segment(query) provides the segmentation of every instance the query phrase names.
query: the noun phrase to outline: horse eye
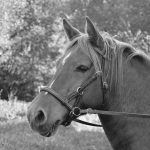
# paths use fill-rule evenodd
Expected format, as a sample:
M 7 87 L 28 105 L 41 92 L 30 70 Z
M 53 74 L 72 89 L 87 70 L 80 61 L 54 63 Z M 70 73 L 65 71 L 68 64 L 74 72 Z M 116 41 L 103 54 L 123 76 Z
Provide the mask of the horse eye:
M 76 71 L 81 72 L 85 72 L 90 69 L 89 68 L 89 67 L 83 65 L 79 65 L 81 66 L 76 67 Z

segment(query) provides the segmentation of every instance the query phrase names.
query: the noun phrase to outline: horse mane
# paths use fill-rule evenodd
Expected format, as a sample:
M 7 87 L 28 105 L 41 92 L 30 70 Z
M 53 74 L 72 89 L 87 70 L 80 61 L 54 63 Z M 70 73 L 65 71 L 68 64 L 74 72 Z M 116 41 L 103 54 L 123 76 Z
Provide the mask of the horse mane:
M 110 51 L 114 53 L 116 53 L 120 51 L 121 54 L 124 55 L 128 62 L 133 61 L 131 60 L 137 57 L 137 60 L 138 58 L 140 62 L 142 59 L 143 63 L 144 61 L 148 63 L 149 63 L 150 59 L 148 55 L 146 53 L 139 49 L 134 48 L 132 45 L 127 43 L 116 40 L 116 39 L 106 32 L 101 32 L 100 35 L 102 36 L 104 43 L 104 50 L 105 54 L 104 54 L 107 58 L 109 57 L 108 52 L 110 52 Z M 75 47 L 79 47 L 84 50 L 86 45 L 86 47 L 88 47 L 91 45 L 88 45 L 89 41 L 89 38 L 87 34 L 82 34 L 81 36 L 77 37 L 73 40 L 68 43 L 70 44 L 68 44 L 66 49 L 69 50 Z M 120 50 L 121 48 L 121 50 L 118 51 L 117 49 L 118 45 Z M 79 44 L 76 43 L 81 43 Z M 92 48 L 94 47 L 89 47 Z
M 110 74 L 111 72 L 110 86 L 113 93 L 116 93 L 120 96 L 122 95 L 121 92 L 122 92 L 120 87 L 122 86 L 123 82 L 123 58 L 125 58 L 128 63 L 135 59 L 140 62 L 145 64 L 150 64 L 150 58 L 143 52 L 134 48 L 132 45 L 122 42 L 121 42 L 117 40 L 109 34 L 105 32 L 103 32 L 99 34 L 102 36 L 104 44 L 104 49 L 102 50 L 95 46 L 90 43 L 90 40 L 87 34 L 83 34 L 80 36 L 75 38 L 74 40 L 70 41 L 69 45 L 67 46 L 67 50 L 71 50 L 75 48 L 79 48 L 87 55 L 91 58 L 90 55 L 89 51 L 94 51 L 97 53 L 101 51 L 102 52 L 104 57 L 108 60 L 111 61 L 110 66 L 111 64 L 110 70 L 111 68 Z M 113 87 L 111 86 L 116 85 Z M 100 64 L 100 59 L 99 62 Z

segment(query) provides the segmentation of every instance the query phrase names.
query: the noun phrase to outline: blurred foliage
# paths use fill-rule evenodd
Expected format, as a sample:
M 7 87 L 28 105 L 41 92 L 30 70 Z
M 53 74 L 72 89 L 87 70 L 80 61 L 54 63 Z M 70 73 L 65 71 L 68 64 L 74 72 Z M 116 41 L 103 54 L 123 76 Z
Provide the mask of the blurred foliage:
M 42 84 L 47 84 L 55 70 L 55 63 L 58 58 L 63 52 L 63 46 L 66 42 L 66 38 L 62 26 L 62 18 L 67 18 L 72 24 L 83 32 L 84 32 L 85 16 L 89 16 L 100 30 L 106 31 L 113 35 L 117 35 L 116 38 L 129 43 L 146 52 L 150 52 L 150 13 L 150 0 L 109 0 L 21 0 L 0 0 L 0 18 L 1 16 L 0 25 L 0 83 L 1 97 L 4 99 L 9 99 L 9 95 L 17 96 L 19 100 L 31 101 L 37 91 L 37 87 Z
M 1 68 L 0 77 L 0 89 L 2 89 L 1 98 L 4 99 L 8 99 L 10 94 L 10 93 L 19 98 L 17 99 L 29 101 L 34 97 L 37 88 L 40 84 L 47 83 L 48 79 L 50 78 L 54 71 L 55 60 L 60 53 L 58 50 L 62 47 L 59 44 L 59 39 L 62 38 L 58 35 L 54 37 L 55 33 L 59 31 L 61 27 L 58 22 L 59 18 L 57 16 L 57 12 L 60 6 L 58 1 L 51 1 L 47 0 L 43 1 L 39 0 L 35 1 L 29 0 L 25 0 L 23 7 L 21 7 L 12 3 L 12 7 L 9 8 L 11 11 L 4 10 L 8 17 L 14 18 L 5 23 L 9 26 L 7 33 L 9 35 L 8 42 L 4 44 L 6 46 L 2 48 L 0 63 L 0 70 Z M 9 0 L 6 2 L 11 3 L 13 0 Z M 19 2 L 16 3 L 19 4 Z
M 131 30 L 127 30 L 129 31 L 119 32 L 115 35 L 115 38 L 124 42 L 130 43 L 132 45 L 138 49 L 142 50 L 143 51 L 148 54 L 150 54 L 150 36 L 147 32 L 143 32 L 140 30 L 135 34 L 132 33 Z
M 79 28 L 83 31 L 83 27 L 85 26 L 81 26 L 81 23 L 84 24 L 85 18 L 85 16 L 89 16 L 97 25 L 100 29 L 108 32 L 112 34 L 114 34 L 118 32 L 119 31 L 126 31 L 130 28 L 133 33 L 136 33 L 138 30 L 150 32 L 150 25 L 149 27 L 150 21 L 150 0 L 122 0 L 77 0 L 70 0 L 69 2 L 68 0 L 68 5 L 69 9 L 68 14 L 70 14 L 72 22 Z

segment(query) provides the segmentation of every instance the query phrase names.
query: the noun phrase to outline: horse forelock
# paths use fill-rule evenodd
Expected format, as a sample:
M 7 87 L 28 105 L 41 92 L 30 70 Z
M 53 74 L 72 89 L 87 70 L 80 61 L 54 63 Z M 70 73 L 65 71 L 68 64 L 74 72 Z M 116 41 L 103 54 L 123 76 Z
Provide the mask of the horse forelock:
M 113 51 L 111 52 L 116 53 L 116 49 L 117 45 L 114 39 L 114 38 L 111 37 L 108 33 L 102 32 L 101 35 L 102 33 L 103 43 L 104 41 L 104 46 L 103 50 L 99 49 L 98 47 L 94 46 L 90 43 L 90 37 L 86 34 L 82 34 L 81 36 L 77 37 L 73 40 L 68 43 L 67 48 L 66 46 L 67 51 L 72 51 L 72 49 L 74 50 L 76 48 L 80 48 L 84 53 L 90 57 L 89 53 L 88 53 L 89 51 L 87 50 L 91 50 L 95 51 L 96 48 L 97 52 L 100 51 L 102 51 L 104 56 L 107 58 L 111 57 L 110 56 L 110 52 Z

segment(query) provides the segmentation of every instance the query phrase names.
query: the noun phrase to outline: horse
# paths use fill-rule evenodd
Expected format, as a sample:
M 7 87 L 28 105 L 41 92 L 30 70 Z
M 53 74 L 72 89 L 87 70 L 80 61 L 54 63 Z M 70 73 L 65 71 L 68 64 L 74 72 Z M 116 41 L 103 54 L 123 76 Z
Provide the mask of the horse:
M 76 120 L 79 116 L 90 112 L 90 108 L 95 110 L 109 113 L 98 114 L 100 120 L 102 124 L 104 131 L 114 150 L 150 150 L 150 119 L 141 116 L 143 113 L 150 114 L 150 57 L 140 50 L 127 43 L 119 41 L 109 34 L 105 32 L 99 31 L 89 17 L 86 17 L 85 33 L 80 32 L 79 30 L 70 24 L 67 20 L 63 19 L 63 24 L 65 32 L 68 38 L 68 43 L 65 49 L 65 52 L 58 62 L 56 72 L 53 78 L 50 82 L 47 87 L 43 88 L 30 105 L 28 109 L 27 116 L 29 122 L 32 129 L 45 137 L 49 137 L 55 134 L 60 125 L 66 126 L 70 125 L 71 121 Z M 134 113 L 136 117 L 131 117 L 130 114 Z M 117 116 L 115 112 L 120 112 Z M 121 115 L 122 112 L 127 115 Z

